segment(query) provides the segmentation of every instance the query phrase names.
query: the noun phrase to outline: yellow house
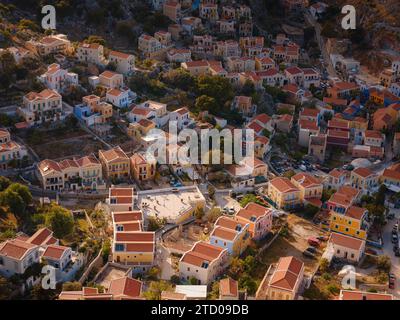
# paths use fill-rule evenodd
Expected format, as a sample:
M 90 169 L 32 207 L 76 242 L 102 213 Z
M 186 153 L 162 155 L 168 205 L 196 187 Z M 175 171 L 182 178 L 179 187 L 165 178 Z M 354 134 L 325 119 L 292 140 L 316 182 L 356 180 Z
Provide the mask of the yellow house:
M 133 138 L 137 141 L 140 141 L 140 139 L 148 134 L 148 132 L 156 127 L 156 124 L 152 121 L 144 118 L 135 123 L 130 123 L 128 129 L 128 135 Z
M 220 247 L 224 249 L 228 249 L 228 253 L 232 255 L 237 256 L 244 252 L 244 251 L 248 246 L 251 239 L 249 231 L 249 224 L 244 222 L 236 221 L 232 217 L 221 216 L 216 222 L 213 230 L 210 236 L 210 244 Z
M 137 153 L 134 153 L 130 159 L 131 174 L 133 178 L 137 181 L 145 181 L 154 179 L 156 171 L 156 162 L 155 158 L 141 154 Z
M 368 128 L 368 120 L 364 118 L 360 117 L 355 117 L 354 119 L 350 121 L 350 128 L 353 129 L 358 130 L 363 132 L 367 130 Z
M 300 197 L 301 201 L 309 199 L 321 199 L 322 195 L 323 188 L 323 184 L 319 180 L 313 176 L 307 173 L 298 173 L 291 178 L 291 182 L 300 190 Z
M 362 167 L 355 169 L 352 171 L 350 181 L 351 179 L 351 186 L 355 188 L 359 189 L 366 193 L 369 193 L 369 189 L 370 190 L 378 184 L 378 176 L 368 168 L 360 168 Z
M 384 184 L 388 187 L 400 187 L 400 170 L 396 170 L 398 169 L 398 164 L 396 164 L 392 166 L 384 170 L 384 171 L 380 177 L 379 176 L 379 181 Z
M 365 240 L 367 237 L 367 233 L 369 228 L 368 215 L 368 211 L 364 208 L 359 207 L 355 206 L 351 206 L 346 210 L 344 214 L 339 212 L 331 211 L 330 214 L 330 229 L 332 232 L 336 232 L 354 237 Z
M 258 290 L 256 297 L 257 300 L 293 300 L 297 299 L 300 287 L 301 288 L 304 276 L 304 271 L 305 267 L 302 261 L 292 256 L 287 257 L 281 257 L 276 265 L 272 265 L 270 266 L 264 279 L 260 286 L 261 288 L 265 287 L 265 290 Z
M 254 142 L 254 148 L 255 156 L 258 158 L 263 158 L 267 152 L 269 148 L 269 144 L 270 142 L 269 138 L 268 138 L 264 136 L 256 136 Z
M 130 160 L 123 150 L 118 146 L 110 150 L 99 150 L 99 158 L 103 168 L 103 173 L 104 177 L 108 179 L 117 178 L 119 179 L 128 177 L 130 172 Z
M 113 262 L 141 267 L 142 267 L 144 271 L 153 264 L 155 255 L 155 232 L 133 231 L 118 231 L 118 229 L 114 231 L 114 235 L 112 251 L 112 258 Z
M 287 210 L 296 208 L 301 202 L 300 194 L 300 190 L 287 178 L 283 177 L 278 177 L 270 181 L 268 185 L 268 195 L 270 199 L 274 202 L 277 208 Z

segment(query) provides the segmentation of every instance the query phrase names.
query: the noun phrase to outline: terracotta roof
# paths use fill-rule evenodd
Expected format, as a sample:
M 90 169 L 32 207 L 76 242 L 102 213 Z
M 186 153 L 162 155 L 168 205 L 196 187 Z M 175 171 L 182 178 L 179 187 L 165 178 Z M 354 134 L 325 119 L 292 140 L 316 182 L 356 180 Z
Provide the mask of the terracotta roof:
M 218 226 L 215 226 L 211 234 L 211 237 L 215 237 L 229 241 L 233 241 L 235 238 L 237 234 L 237 232 L 233 231 L 233 230 Z
M 264 124 L 264 125 L 268 123 L 271 119 L 272 118 L 268 115 L 264 113 L 262 114 L 260 114 L 253 118 L 253 121 L 258 121 Z
M 260 133 L 264 128 L 256 122 L 254 121 L 253 121 L 247 125 L 247 128 L 250 129 L 254 130 L 255 133 Z
M 121 278 L 112 280 L 110 283 L 109 290 L 108 288 L 108 293 L 113 295 L 114 298 L 118 298 L 122 297 L 129 298 L 136 298 L 140 297 L 142 288 L 142 282 L 138 280 L 128 277 L 123 277 Z
M 367 211 L 365 208 L 363 208 L 355 206 L 352 206 L 348 208 L 345 214 L 345 216 L 347 216 L 354 219 L 359 220 L 360 220 Z
M 234 280 L 231 278 L 226 278 L 219 281 L 219 291 L 220 295 L 227 297 L 237 297 L 238 295 L 238 282 Z
M 109 79 L 117 75 L 119 75 L 118 73 L 111 71 L 107 70 L 100 74 L 100 77 L 104 77 Z
M 115 89 L 111 89 L 107 91 L 107 94 L 112 96 L 117 97 L 124 93 L 124 92 L 118 89 L 114 88 Z
M 23 97 L 27 99 L 27 100 L 32 101 L 45 99 L 56 98 L 61 98 L 61 96 L 57 91 L 49 89 L 45 89 L 39 93 L 35 92 L 30 92 Z
M 370 169 L 366 168 L 365 168 L 359 167 L 361 168 L 357 168 L 352 171 L 352 175 L 353 173 L 358 175 L 364 178 L 366 178 L 374 174 Z
M 185 63 L 185 64 L 187 67 L 188 68 L 203 67 L 207 67 L 209 66 L 209 62 L 205 60 L 201 60 L 199 61 L 190 61 Z
M 301 69 L 298 67 L 290 67 L 286 69 L 285 70 L 285 71 L 293 75 L 298 74 L 299 74 L 303 73 L 302 69 Z
M 52 231 L 46 228 L 42 228 L 38 230 L 26 241 L 29 243 L 31 243 L 35 245 L 39 245 L 39 246 L 45 243 L 45 241 L 52 237 L 53 233 Z
M 193 247 L 182 256 L 181 261 L 190 264 L 195 265 L 202 268 L 204 262 L 210 263 L 219 257 L 223 252 L 228 250 L 210 244 L 203 241 L 195 243 Z
M 359 85 L 355 83 L 351 82 L 338 82 L 334 84 L 333 88 L 340 90 L 351 90 L 358 89 L 359 87 Z
M 319 115 L 320 111 L 317 109 L 309 108 L 305 108 L 301 111 L 300 116 L 313 117 L 317 117 Z
M 5 256 L 10 257 L 14 259 L 20 260 L 31 250 L 38 247 L 36 245 L 23 241 L 15 239 L 13 240 L 8 240 L 0 244 L 0 256 Z
M 359 291 L 341 290 L 340 295 L 340 300 L 394 300 L 394 299 L 393 295 L 389 294 L 377 293 L 363 292 Z
M 319 130 L 318 126 L 316 122 L 311 120 L 301 119 L 300 121 L 299 119 L 299 124 L 300 130 L 310 130 L 317 131 Z
M 315 177 L 312 175 L 308 173 L 305 173 L 301 172 L 299 173 L 298 173 L 291 178 L 292 180 L 297 182 L 302 186 L 306 188 L 309 188 L 318 186 L 322 186 L 321 182 Z
M 384 135 L 379 131 L 375 130 L 366 130 L 364 133 L 365 137 L 368 138 L 380 139 L 384 139 Z
M 291 192 L 299 191 L 297 187 L 287 178 L 283 177 L 277 177 L 270 181 L 269 183 L 280 192 L 284 193 Z
M 46 249 L 43 254 L 43 257 L 53 259 L 59 260 L 68 249 L 70 249 L 70 248 L 62 246 L 54 245 L 48 245 Z
M 109 162 L 116 160 L 121 160 L 119 159 L 127 160 L 129 159 L 123 150 L 122 150 L 119 146 L 112 149 L 104 151 L 105 150 L 100 150 L 99 153 L 102 154 L 106 161 Z
M 117 187 L 113 187 L 109 189 L 110 193 L 110 196 L 132 196 L 133 194 L 133 188 L 128 188 L 130 187 L 124 188 L 120 187 L 116 188 Z
M 118 242 L 123 242 L 127 243 L 132 242 L 154 242 L 155 238 L 155 236 L 154 232 L 116 232 L 115 235 L 115 241 Z
M 396 180 L 400 180 L 400 172 L 392 169 L 385 169 L 382 175 L 383 178 L 387 178 Z
M 239 210 L 236 215 L 237 217 L 241 217 L 253 223 L 256 219 L 265 215 L 272 214 L 271 210 L 270 209 L 260 205 L 256 203 L 248 203 L 245 208 Z
M 296 284 L 299 279 L 300 273 L 304 265 L 304 263 L 296 258 L 292 256 L 288 257 L 281 257 L 279 260 L 275 270 L 270 280 L 269 284 L 270 286 L 285 290 L 292 291 L 295 289 Z
M 360 250 L 365 242 L 365 241 L 360 239 L 341 234 L 333 232 L 332 232 L 329 239 L 329 242 L 334 244 L 355 250 Z
M 95 165 L 100 165 L 100 162 L 96 157 L 92 156 L 86 156 L 81 158 L 77 160 L 76 160 L 79 166 L 82 167 L 90 166 Z
M 133 57 L 133 55 L 121 52 L 115 51 L 111 51 L 109 55 L 112 56 L 113 56 L 123 59 L 127 59 L 131 57 Z
M 334 169 L 333 170 L 329 172 L 329 175 L 333 177 L 338 178 L 343 177 L 341 176 L 346 175 L 346 172 L 342 170 L 340 170 L 336 168 Z
M 112 216 L 114 223 L 130 222 L 137 221 L 142 221 L 143 219 L 143 215 L 141 211 L 128 211 L 126 212 L 114 212 L 113 211 Z

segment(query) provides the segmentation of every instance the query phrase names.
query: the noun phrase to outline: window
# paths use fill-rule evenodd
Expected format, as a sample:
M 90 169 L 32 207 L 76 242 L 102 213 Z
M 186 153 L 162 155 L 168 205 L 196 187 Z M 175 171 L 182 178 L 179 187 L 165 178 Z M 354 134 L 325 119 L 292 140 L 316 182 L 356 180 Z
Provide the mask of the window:
M 124 251 L 124 245 L 122 244 L 116 244 L 115 247 L 115 251 Z

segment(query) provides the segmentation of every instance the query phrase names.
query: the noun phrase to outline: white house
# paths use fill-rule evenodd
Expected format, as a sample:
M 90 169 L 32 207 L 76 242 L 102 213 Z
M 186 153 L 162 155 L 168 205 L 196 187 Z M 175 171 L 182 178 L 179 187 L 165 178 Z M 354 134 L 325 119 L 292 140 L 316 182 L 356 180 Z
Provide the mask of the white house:
M 128 107 L 131 101 L 129 97 L 129 90 L 111 89 L 107 91 L 106 96 L 106 101 L 119 108 L 123 108 Z
M 53 90 L 57 90 L 59 92 L 63 91 L 66 87 L 74 85 L 77 86 L 79 83 L 78 78 L 78 74 L 69 72 L 66 70 L 61 68 L 59 64 L 53 64 L 49 65 L 47 71 L 39 77 L 40 81 L 49 89 Z
M 188 109 L 185 107 L 183 107 L 171 112 L 170 113 L 170 121 L 176 121 L 178 130 L 181 130 L 189 126 L 193 121 L 190 117 Z
M 23 274 L 27 268 L 36 263 L 39 263 L 40 259 L 39 250 L 39 246 L 17 239 L 8 240 L 0 244 L 0 274 L 6 277 L 9 277 L 15 274 Z

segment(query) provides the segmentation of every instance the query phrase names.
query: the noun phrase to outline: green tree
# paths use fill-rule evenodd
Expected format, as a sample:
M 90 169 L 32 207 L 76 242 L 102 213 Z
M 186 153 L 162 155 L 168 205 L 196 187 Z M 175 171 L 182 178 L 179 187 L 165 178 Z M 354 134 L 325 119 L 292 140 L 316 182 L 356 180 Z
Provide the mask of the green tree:
M 207 217 L 208 222 L 213 223 L 221 216 L 221 210 L 218 208 L 214 207 L 208 212 Z
M 8 188 L 11 184 L 11 179 L 10 181 L 7 177 L 1 176 L 0 177 L 0 192 L 3 191 Z
M 234 95 L 234 91 L 232 86 L 228 79 L 218 76 L 202 75 L 197 78 L 196 90 L 199 95 L 205 95 L 214 98 L 217 102 L 219 106 L 224 106 L 227 101 L 233 99 Z
M 0 300 L 4 300 L 8 299 L 11 293 L 11 283 L 5 278 L 1 276 L 0 277 Z
M 195 77 L 191 76 L 189 72 L 181 68 L 177 68 L 179 69 L 174 69 L 169 71 L 165 74 L 163 76 L 163 81 L 167 83 L 170 86 L 172 86 L 180 89 L 184 91 L 186 91 L 190 90 L 194 87 L 195 83 Z
M 306 217 L 311 219 L 312 218 L 318 213 L 320 209 L 317 207 L 311 204 L 307 204 L 304 208 L 303 212 Z
M 239 279 L 244 271 L 245 267 L 244 265 L 244 261 L 238 257 L 233 257 L 232 259 L 231 257 L 231 262 L 228 270 L 228 274 L 234 279 L 236 280 Z
M 198 206 L 198 207 L 195 208 L 194 214 L 195 218 L 199 220 L 203 219 L 203 218 L 205 214 L 203 207 Z
M 26 205 L 23 199 L 17 192 L 10 190 L 6 189 L 5 191 L 0 194 L 0 201 L 1 205 L 6 206 L 8 206 L 11 212 L 19 218 L 22 219 L 26 218 L 25 217 L 26 209 Z
M 164 291 L 170 291 L 172 288 L 171 284 L 170 284 L 166 281 L 162 280 L 160 281 L 152 281 L 149 286 L 148 290 L 143 294 L 146 299 L 149 300 L 161 300 L 161 293 Z
M 109 239 L 106 239 L 103 244 L 102 251 L 102 253 L 103 263 L 107 263 L 111 250 L 111 243 Z
M 254 194 L 247 194 L 243 196 L 244 197 L 240 200 L 240 204 L 243 208 L 244 207 L 249 203 L 256 203 L 262 205 L 264 205 L 262 201 Z
M 209 111 L 213 112 L 219 109 L 217 108 L 219 107 L 217 101 L 213 98 L 209 96 L 205 95 L 202 95 L 196 99 L 195 103 L 195 107 L 197 110 L 204 111 Z
M 322 195 L 321 201 L 324 202 L 328 201 L 331 197 L 336 191 L 335 189 L 324 189 Z
M 319 270 L 323 273 L 327 271 L 329 267 L 329 262 L 326 258 L 322 258 L 320 261 Z
M 239 286 L 241 289 L 245 289 L 249 295 L 253 295 L 256 293 L 257 289 L 257 284 L 253 278 L 247 274 L 245 274 L 239 278 Z
M 74 227 L 74 221 L 71 212 L 64 208 L 58 205 L 53 204 L 46 217 L 46 225 L 49 226 L 54 233 L 55 237 L 62 239 L 72 234 Z
M 214 199 L 215 197 L 215 191 L 216 191 L 214 186 L 210 185 L 208 185 L 208 194 L 211 199 Z
M 199 283 L 198 279 L 196 277 L 192 276 L 191 278 L 190 276 L 189 283 L 191 285 L 198 285 Z
M 151 267 L 147 273 L 146 277 L 149 281 L 150 280 L 156 281 L 161 273 L 161 270 L 157 267 L 152 267 L 152 269 Z
M 102 37 L 94 35 L 89 36 L 86 40 L 83 41 L 86 43 L 95 43 L 99 44 L 103 46 L 105 46 L 107 45 L 106 40 L 105 41 Z
M 78 291 L 82 290 L 82 284 L 80 282 L 76 281 L 74 282 L 67 282 L 63 283 L 62 287 L 62 291 Z
M 389 256 L 385 255 L 379 255 L 377 259 L 377 266 L 378 270 L 379 270 L 383 272 L 389 272 L 391 268 L 391 260 Z
M 151 216 L 148 220 L 148 230 L 151 231 L 155 231 L 161 228 L 162 225 L 161 224 L 156 218 L 152 217 Z
M 31 192 L 30 192 L 28 187 L 24 185 L 17 183 L 13 183 L 6 189 L 17 193 L 20 195 L 25 203 L 25 205 L 27 205 L 31 204 L 32 200 L 32 197 Z
M 175 285 L 180 285 L 181 283 L 181 281 L 178 275 L 172 275 L 170 279 L 170 282 Z

